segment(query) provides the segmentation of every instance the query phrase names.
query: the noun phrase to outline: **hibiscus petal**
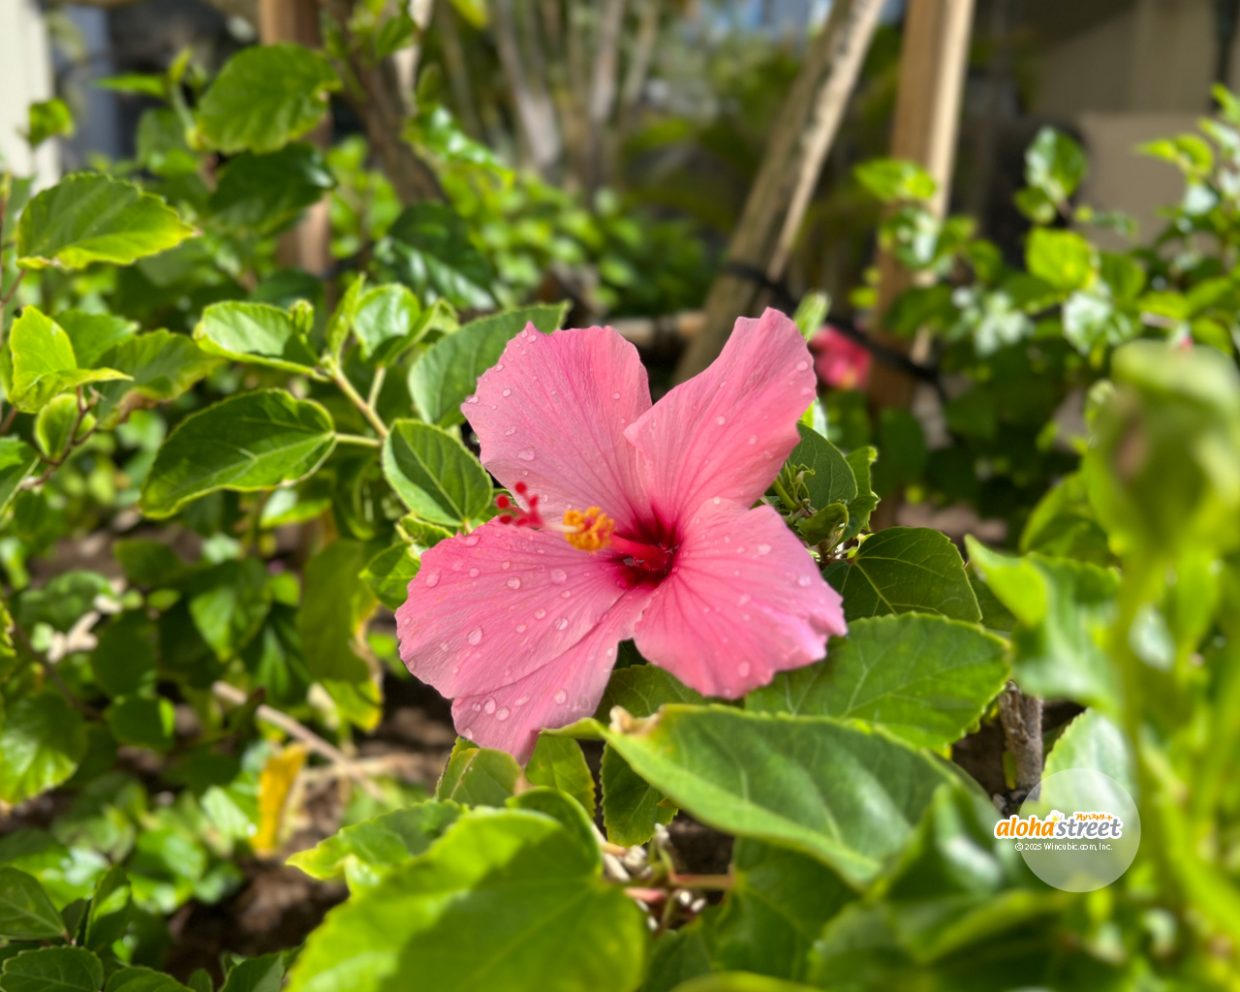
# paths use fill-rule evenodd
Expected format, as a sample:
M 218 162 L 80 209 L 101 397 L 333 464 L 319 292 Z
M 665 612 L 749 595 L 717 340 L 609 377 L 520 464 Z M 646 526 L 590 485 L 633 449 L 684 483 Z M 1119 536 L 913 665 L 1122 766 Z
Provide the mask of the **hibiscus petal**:
M 800 667 L 823 658 L 827 637 L 846 633 L 840 595 L 822 579 L 811 556 L 769 505 L 749 509 L 717 499 L 708 501 L 689 522 L 671 574 L 658 587 L 637 624 L 634 637 L 641 654 L 703 694 L 734 698 L 770 681 L 776 672 Z
M 792 320 L 769 308 L 759 319 L 739 318 L 722 353 L 705 371 L 673 389 L 624 433 L 649 461 L 650 483 L 660 512 L 673 518 L 692 513 L 709 496 L 749 505 L 762 495 L 797 442 L 796 422 L 815 396 L 815 376 L 808 347 Z
M 479 379 L 477 392 L 461 408 L 480 440 L 482 462 L 510 490 L 520 481 L 541 497 L 540 508 L 548 519 L 558 519 L 569 506 L 583 509 L 597 505 L 617 520 L 632 516 L 632 493 L 638 492 L 636 454 L 623 438 L 623 431 L 651 407 L 646 374 L 635 348 L 611 328 L 598 327 L 541 334 L 530 325 L 507 345 L 500 361 Z
M 442 542 L 424 553 L 419 574 L 409 583 L 408 598 L 396 612 L 401 657 L 411 673 L 448 697 L 485 693 L 519 681 L 559 657 L 596 629 L 626 591 L 617 566 L 600 557 L 571 547 L 561 535 L 492 521 L 471 533 Z
M 507 751 L 523 763 L 530 756 L 539 730 L 563 726 L 595 713 L 613 669 L 620 641 L 631 637 L 633 624 L 648 596 L 637 591 L 622 598 L 588 634 L 557 657 L 517 682 L 490 691 L 457 698 L 452 705 L 454 723 L 460 735 L 482 746 Z

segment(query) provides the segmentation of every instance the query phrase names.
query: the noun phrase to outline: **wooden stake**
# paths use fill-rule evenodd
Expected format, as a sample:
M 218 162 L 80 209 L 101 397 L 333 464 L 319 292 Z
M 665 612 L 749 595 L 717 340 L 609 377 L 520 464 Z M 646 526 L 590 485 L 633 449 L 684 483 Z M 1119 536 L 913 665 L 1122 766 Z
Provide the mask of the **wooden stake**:
M 968 61 L 968 47 L 974 0 L 909 0 L 904 31 L 899 84 L 890 155 L 922 165 L 936 182 L 938 191 L 928 205 L 935 217 L 943 218 L 948 204 L 964 82 Z M 879 275 L 878 299 L 872 323 L 878 343 L 918 358 L 924 358 L 925 342 L 916 345 L 904 338 L 896 338 L 882 331 L 883 318 L 896 296 L 911 284 L 910 273 L 883 252 L 878 259 Z M 891 363 L 876 363 L 870 381 L 870 398 L 875 407 L 907 407 L 911 403 L 917 381 Z
M 835 0 L 825 26 L 808 48 L 803 65 L 768 140 L 764 158 L 727 253 L 728 265 L 716 280 L 707 299 L 705 327 L 692 340 L 677 369 L 676 378 L 681 381 L 703 369 L 720 353 L 737 316 L 757 316 L 769 294 L 764 284 L 739 273 L 756 270 L 772 282 L 781 278 L 825 159 L 833 141 L 884 4 L 883 0 Z
M 324 197 L 307 209 L 297 226 L 281 235 L 277 249 L 277 259 L 282 266 L 298 268 L 320 277 L 330 266 L 330 227 L 328 198 Z M 293 42 L 315 50 L 323 47 L 318 0 L 259 0 L 258 21 L 260 39 L 265 44 Z M 331 117 L 326 117 L 305 139 L 324 151 L 331 142 Z

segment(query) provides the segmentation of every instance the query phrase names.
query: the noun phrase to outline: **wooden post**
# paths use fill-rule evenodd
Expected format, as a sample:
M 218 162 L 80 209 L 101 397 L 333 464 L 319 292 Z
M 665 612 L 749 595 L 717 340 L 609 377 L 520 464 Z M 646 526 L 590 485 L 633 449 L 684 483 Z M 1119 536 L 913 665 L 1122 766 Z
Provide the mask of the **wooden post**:
M 909 0 L 904 30 L 899 83 L 891 144 L 891 156 L 921 164 L 936 182 L 937 191 L 928 208 L 938 217 L 944 216 L 949 199 L 973 9 L 973 0 Z M 894 298 L 911 284 L 910 274 L 885 252 L 878 259 L 879 276 L 878 295 L 872 325 L 876 339 L 883 345 L 920 358 L 926 344 L 887 335 L 882 329 L 883 318 Z M 876 407 L 907 407 L 911 403 L 917 382 L 908 373 L 889 363 L 875 363 L 870 382 L 870 399 Z
M 299 268 L 320 277 L 330 268 L 330 227 L 328 198 L 324 197 L 307 209 L 298 225 L 281 236 L 277 249 L 277 259 L 282 266 Z M 295 42 L 311 49 L 319 49 L 322 45 L 319 3 L 315 0 L 260 0 L 258 9 L 259 35 L 263 43 Z M 323 151 L 329 146 L 331 135 L 331 117 L 327 117 L 305 139 Z
M 768 140 L 764 158 L 727 253 L 728 267 L 718 276 L 707 298 L 705 326 L 692 340 L 677 369 L 676 377 L 679 382 L 704 369 L 719 354 L 737 317 L 757 315 L 767 297 L 766 284 L 743 273 L 752 271 L 770 282 L 781 278 L 825 159 L 837 131 L 884 4 L 883 0 L 835 0 L 824 28 L 808 47 L 803 65 Z

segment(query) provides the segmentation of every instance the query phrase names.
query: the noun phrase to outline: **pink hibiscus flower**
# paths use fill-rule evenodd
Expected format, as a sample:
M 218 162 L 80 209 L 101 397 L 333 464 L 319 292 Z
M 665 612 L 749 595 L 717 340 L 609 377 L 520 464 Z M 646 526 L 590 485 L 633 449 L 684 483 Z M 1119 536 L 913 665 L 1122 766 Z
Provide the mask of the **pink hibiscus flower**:
M 815 363 L 819 378 L 828 386 L 839 389 L 864 389 L 868 382 L 872 358 L 869 351 L 861 345 L 830 325 L 824 325 L 811 340 L 811 346 L 816 354 Z
M 428 549 L 396 618 L 402 658 L 411 672 L 453 700 L 453 719 L 461 736 L 525 759 L 540 729 L 562 726 L 595 712 L 622 642 L 632 638 L 643 656 L 703 694 L 734 698 L 769 681 L 775 673 L 821 659 L 828 635 L 846 632 L 839 596 L 821 577 L 808 551 L 769 505 L 755 505 L 797 442 L 796 422 L 816 393 L 810 353 L 792 321 L 769 309 L 760 319 L 739 319 L 723 352 L 711 367 L 653 404 L 637 350 L 612 329 L 599 327 L 542 334 L 530 327 L 514 338 L 462 408 L 480 440 L 483 463 L 514 495 L 498 499 L 501 515 L 471 532 Z

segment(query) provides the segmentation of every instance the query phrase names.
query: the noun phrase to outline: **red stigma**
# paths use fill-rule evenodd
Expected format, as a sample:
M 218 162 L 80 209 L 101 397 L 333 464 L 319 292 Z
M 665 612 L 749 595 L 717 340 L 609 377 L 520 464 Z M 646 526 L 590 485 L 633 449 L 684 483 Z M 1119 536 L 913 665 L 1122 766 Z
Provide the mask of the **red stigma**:
M 518 496 L 523 498 L 526 504 L 524 508 L 516 501 L 504 493 L 496 497 L 495 504 L 499 511 L 498 519 L 501 524 L 513 524 L 520 526 L 542 527 L 544 522 L 538 509 L 539 497 L 535 495 L 528 495 L 528 485 L 523 482 L 517 482 L 512 489 Z

